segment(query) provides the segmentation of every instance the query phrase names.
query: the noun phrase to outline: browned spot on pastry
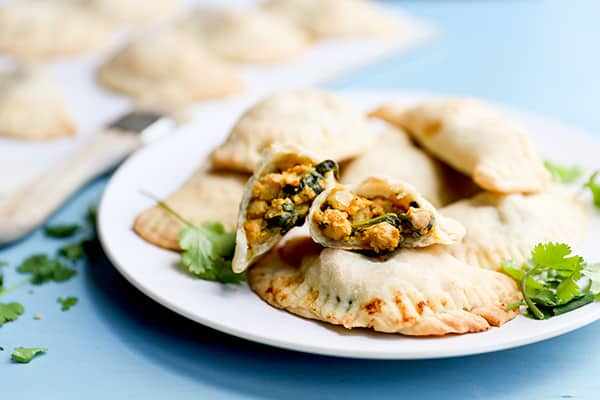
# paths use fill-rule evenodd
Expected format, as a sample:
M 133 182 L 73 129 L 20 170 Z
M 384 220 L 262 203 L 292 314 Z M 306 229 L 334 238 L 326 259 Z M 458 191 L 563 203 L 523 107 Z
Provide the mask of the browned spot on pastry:
M 446 306 L 447 304 L 447 300 L 444 298 L 442 298 L 440 302 L 442 306 Z
M 383 304 L 383 300 L 379 298 L 375 298 L 372 300 L 363 307 L 367 313 L 371 315 L 371 314 L 378 313 L 380 312 Z
M 439 132 L 442 128 L 443 125 L 441 121 L 437 120 L 433 120 L 426 123 L 423 129 L 423 135 L 427 137 L 428 136 L 432 136 Z
M 269 294 L 273 293 L 273 287 L 271 286 L 267 288 L 265 292 L 265 293 L 269 293 Z
M 419 301 L 416 306 L 417 310 L 418 313 L 421 314 L 423 313 L 425 305 L 425 302 L 423 301 Z

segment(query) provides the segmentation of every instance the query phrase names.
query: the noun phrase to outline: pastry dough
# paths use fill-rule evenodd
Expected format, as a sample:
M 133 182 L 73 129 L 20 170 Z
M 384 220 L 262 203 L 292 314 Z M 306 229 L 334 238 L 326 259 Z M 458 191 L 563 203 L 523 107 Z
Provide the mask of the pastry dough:
M 381 262 L 357 253 L 336 249 L 325 249 L 298 259 L 294 254 L 307 254 L 307 249 L 301 246 L 312 246 L 299 238 L 271 252 L 248 272 L 248 281 L 251 287 L 260 297 L 273 306 L 307 318 L 315 319 L 350 328 L 370 328 L 381 332 L 420 336 L 468 333 L 487 330 L 491 326 L 499 326 L 517 316 L 517 310 L 506 311 L 506 306 L 520 299 L 521 294 L 515 281 L 503 274 L 471 266 L 435 248 L 403 250 L 388 260 Z
M 98 74 L 100 81 L 110 89 L 132 96 L 145 103 L 172 104 L 184 104 L 203 99 L 229 95 L 240 92 L 243 86 L 239 77 L 234 69 L 216 58 L 186 34 L 173 31 L 166 31 L 147 37 L 143 37 L 129 43 L 99 68 Z
M 588 221 L 588 212 L 580 201 L 561 187 L 553 186 L 547 191 L 532 195 L 514 194 L 504 195 L 485 192 L 440 209 L 440 212 L 461 222 L 466 230 L 466 235 L 461 243 L 443 247 L 444 250 L 472 265 L 500 271 L 502 261 L 511 260 L 520 265 L 528 258 L 533 247 L 540 242 L 562 242 L 575 245 L 585 238 Z
M 76 130 L 75 124 L 69 116 L 66 107 L 65 100 L 57 83 L 52 76 L 40 67 L 28 66 L 22 66 L 0 73 L 0 135 L 19 139 L 40 140 L 54 139 L 73 135 Z
M 376 134 L 365 117 L 342 98 L 334 94 L 316 90 L 294 90 L 276 93 L 257 103 L 243 114 L 232 129 L 225 143 L 216 149 L 211 156 L 213 164 L 219 168 L 253 172 L 261 158 L 261 151 L 274 143 L 296 146 L 316 155 L 318 159 L 330 159 L 341 161 L 363 153 L 376 139 Z
M 384 254 L 404 247 L 424 247 L 434 244 L 452 244 L 460 241 L 465 233 L 464 228 L 456 221 L 442 215 L 410 184 L 398 181 L 392 182 L 385 179 L 371 177 L 356 185 L 346 186 L 338 184 L 322 192 L 314 201 L 308 217 L 311 237 L 318 243 L 326 247 L 354 250 L 368 250 Z
M 95 49 L 107 43 L 111 36 L 110 26 L 105 21 L 89 12 L 82 7 L 67 2 L 24 0 L 13 2 L 0 6 L 0 52 L 8 53 L 20 59 L 40 59 L 77 54 Z
M 507 193 L 518 192 L 540 192 L 550 183 L 550 176 L 541 163 L 524 131 L 489 105 L 481 101 L 468 98 L 449 98 L 427 101 L 414 107 L 392 104 L 381 107 L 371 114 L 405 129 L 427 150 L 456 169 L 472 177 L 477 184 L 488 191 Z
M 221 222 L 229 232 L 235 230 L 239 205 L 248 176 L 243 174 L 207 171 L 206 168 L 201 168 L 179 189 L 165 199 L 165 203 L 187 220 L 193 224 L 199 224 L 203 222 Z M 135 232 L 148 242 L 167 249 L 179 250 L 178 237 L 181 230 L 185 225 L 175 217 L 159 206 L 154 206 L 138 214 L 133 227 Z
M 78 0 L 83 4 L 89 7 L 95 12 L 99 13 L 109 20 L 118 23 L 134 23 L 158 20 L 168 17 L 175 13 L 180 5 L 180 1 L 176 0 Z
M 434 206 L 439 207 L 475 193 L 476 189 L 471 179 L 455 171 L 451 170 L 439 161 L 412 144 L 405 132 L 399 129 L 388 129 L 368 151 L 343 165 L 341 171 L 341 183 L 358 183 L 371 176 L 386 177 L 394 181 L 405 181 L 416 187 Z
M 347 37 L 364 36 L 377 36 L 388 35 L 398 31 L 401 25 L 397 19 L 384 10 L 378 8 L 375 4 L 362 0 L 268 0 L 263 5 L 264 9 L 296 24 L 316 38 Z
M 189 14 L 177 25 L 182 29 L 190 32 L 202 41 L 205 46 L 221 57 L 234 62 L 251 63 L 274 63 L 288 61 L 296 57 L 307 48 L 309 42 L 305 33 L 286 21 L 258 9 L 236 9 L 200 7 Z
M 303 225 L 312 203 L 318 194 L 334 183 L 337 166 L 332 160 L 321 160 L 296 148 L 288 146 L 271 146 L 247 185 L 241 202 L 238 220 L 235 251 L 232 263 L 233 272 L 241 273 L 277 244 L 282 237 L 294 227 Z

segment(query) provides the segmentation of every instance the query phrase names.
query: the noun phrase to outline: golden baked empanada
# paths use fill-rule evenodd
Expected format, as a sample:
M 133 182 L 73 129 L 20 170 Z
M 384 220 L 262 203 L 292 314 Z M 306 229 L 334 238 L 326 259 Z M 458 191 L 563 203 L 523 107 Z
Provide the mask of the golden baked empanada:
M 8 136 L 18 139 L 41 140 L 53 139 L 73 135 L 77 129 L 68 114 L 66 107 L 65 100 L 57 83 L 49 73 L 39 67 L 27 66 L 22 66 L 0 73 L 0 136 Z
M 295 26 L 282 19 L 276 17 L 259 9 L 239 9 L 203 7 L 194 10 L 176 25 L 193 34 L 208 48 L 221 57 L 231 61 L 245 63 L 273 63 L 287 61 L 296 57 L 309 46 L 308 39 L 306 34 Z
M 491 326 L 499 326 L 515 317 L 518 310 L 507 311 L 506 306 L 520 299 L 521 293 L 515 281 L 503 274 L 471 266 L 435 248 L 413 249 L 403 250 L 385 261 L 377 261 L 358 253 L 335 249 L 317 250 L 302 258 L 297 258 L 297 254 L 307 254 L 307 249 L 291 241 L 282 247 L 273 250 L 248 272 L 248 281 L 251 287 L 260 297 L 273 306 L 307 318 L 315 319 L 350 328 L 370 328 L 381 332 L 420 336 L 468 333 L 487 330 Z
M 442 206 L 457 200 L 462 197 L 474 194 L 476 189 L 471 179 L 449 168 L 411 143 L 405 132 L 399 129 L 389 129 L 379 137 L 376 143 L 362 154 L 341 166 L 341 183 L 358 183 L 371 176 L 377 176 L 386 177 L 392 180 L 406 181 L 414 186 L 436 207 Z
M 134 97 L 144 102 L 160 104 L 184 104 L 203 99 L 234 94 L 242 90 L 243 85 L 235 70 L 215 57 L 186 34 L 174 31 L 164 31 L 148 37 L 143 37 L 131 42 L 121 49 L 99 68 L 98 75 L 101 83 L 111 89 Z
M 369 1 L 359 0 L 267 0 L 262 7 L 266 10 L 290 21 L 296 24 L 316 38 L 371 36 L 379 36 L 394 33 L 400 29 L 400 24 L 392 15 Z
M 303 225 L 312 203 L 318 194 L 334 183 L 338 165 L 332 160 L 322 161 L 298 149 L 287 146 L 272 146 L 247 184 L 241 204 L 238 220 L 235 251 L 232 263 L 233 272 L 242 273 L 246 268 L 271 249 L 292 228 Z
M 442 247 L 444 250 L 472 265 L 499 271 L 503 260 L 512 260 L 520 265 L 528 258 L 533 247 L 540 242 L 562 242 L 574 245 L 580 242 L 585 236 L 588 220 L 588 214 L 582 203 L 562 187 L 553 186 L 546 191 L 532 195 L 514 194 L 506 195 L 484 192 L 469 199 L 465 199 L 440 209 L 440 212 L 461 222 L 467 231 L 462 243 Z
M 202 167 L 188 179 L 182 187 L 165 199 L 165 203 L 187 220 L 193 224 L 199 224 L 205 222 L 221 222 L 227 230 L 231 231 L 235 230 L 239 206 L 248 176 L 243 174 L 224 172 L 212 172 Z M 175 217 L 162 208 L 156 205 L 140 213 L 135 220 L 133 228 L 135 232 L 148 242 L 167 249 L 179 250 L 178 237 L 181 230 L 185 225 Z
M 478 100 L 467 98 L 451 98 L 427 101 L 413 107 L 394 104 L 384 105 L 371 114 L 405 129 L 418 142 L 431 153 L 457 170 L 469 175 L 481 187 L 489 191 L 506 193 L 519 192 L 537 192 L 542 190 L 550 183 L 550 176 L 544 167 L 523 130 L 488 104 Z
M 376 253 L 385 254 L 406 247 L 424 247 L 434 244 L 452 244 L 461 240 L 465 233 L 464 229 L 459 222 L 441 215 L 412 185 L 399 181 L 394 182 L 379 178 L 371 177 L 358 184 L 347 186 L 339 184 L 323 191 L 313 202 L 308 216 L 311 238 L 326 247 L 354 250 L 368 250 Z
M 13 2 L 0 6 L 0 52 L 8 53 L 20 59 L 40 59 L 82 53 L 99 47 L 107 43 L 111 36 L 110 26 L 101 18 L 96 16 L 82 7 L 68 2 L 24 0 Z
M 226 142 L 213 151 L 211 158 L 213 165 L 219 168 L 253 172 L 261 158 L 261 152 L 272 144 L 277 144 L 298 146 L 322 159 L 332 159 L 339 162 L 361 153 L 376 140 L 376 134 L 366 118 L 338 95 L 318 90 L 292 90 L 273 94 L 254 105 L 243 114 L 232 129 Z
M 180 1 L 178 0 L 73 0 L 79 1 L 84 5 L 88 6 L 92 11 L 100 14 L 108 20 L 118 23 L 133 23 L 144 22 L 163 19 L 173 14 L 177 11 Z

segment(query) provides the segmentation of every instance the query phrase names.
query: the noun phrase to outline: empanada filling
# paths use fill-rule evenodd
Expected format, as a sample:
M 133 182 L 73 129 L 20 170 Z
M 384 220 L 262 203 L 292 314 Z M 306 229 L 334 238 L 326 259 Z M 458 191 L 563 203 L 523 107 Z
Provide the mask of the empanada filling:
M 435 220 L 432 212 L 422 209 L 416 201 L 404 193 L 399 193 L 389 197 L 378 196 L 369 198 L 357 194 L 343 188 L 335 188 L 329 195 L 324 203 L 313 215 L 313 221 L 320 229 L 323 235 L 333 241 L 359 244 L 362 249 L 382 253 L 393 251 L 401 247 L 407 238 L 418 238 L 426 234 L 433 228 Z
M 264 243 L 275 231 L 283 235 L 294 227 L 303 225 L 313 201 L 326 187 L 325 176 L 328 172 L 333 171 L 337 172 L 338 166 L 334 161 L 328 160 L 315 164 L 306 158 L 299 156 L 291 156 L 279 161 L 274 170 L 260 177 L 252 189 L 252 197 L 248 206 L 246 219 L 243 225 L 249 246 Z

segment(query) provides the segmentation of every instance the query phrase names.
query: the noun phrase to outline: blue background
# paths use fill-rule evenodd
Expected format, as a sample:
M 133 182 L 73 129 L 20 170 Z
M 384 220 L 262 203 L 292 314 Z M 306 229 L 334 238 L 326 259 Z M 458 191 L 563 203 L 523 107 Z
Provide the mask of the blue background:
M 122 278 L 102 255 L 79 267 L 79 276 L 66 283 L 24 288 L 1 299 L 22 301 L 27 310 L 20 320 L 0 328 L 0 382 L 0 397 L 10 399 L 85 399 L 320 398 L 521 399 L 598 399 L 600 360 L 598 323 L 555 339 L 521 348 L 479 356 L 431 361 L 368 361 L 328 358 L 285 351 L 243 341 L 203 327 L 178 316 L 147 299 Z M 436 22 L 443 34 L 432 44 L 332 81 L 324 87 L 338 89 L 411 89 L 475 95 L 562 119 L 595 135 L 600 125 L 600 45 L 600 2 L 595 0 L 558 1 L 418 1 L 396 2 L 408 11 Z M 32 252 L 53 252 L 61 243 L 37 232 L 24 241 L 0 251 L 0 259 L 12 263 L 6 269 L 8 285 L 18 279 L 13 267 Z M 88 204 L 97 202 L 107 178 L 101 178 L 87 187 L 52 218 L 52 222 L 80 221 Z M 8 360 L 13 346 L 47 346 L 50 352 L 27 365 L 15 365 Z M 80 302 L 68 312 L 61 312 L 56 297 L 78 295 Z M 44 315 L 40 322 L 32 318 L 34 312 Z

